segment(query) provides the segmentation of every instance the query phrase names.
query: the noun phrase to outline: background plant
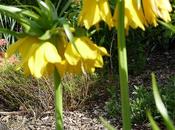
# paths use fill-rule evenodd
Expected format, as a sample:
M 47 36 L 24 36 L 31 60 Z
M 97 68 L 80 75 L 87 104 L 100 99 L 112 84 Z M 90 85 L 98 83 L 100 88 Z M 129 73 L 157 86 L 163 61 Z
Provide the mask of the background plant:
M 20 28 L 17 23 L 16 20 L 13 19 L 13 18 L 6 16 L 7 15 L 1 13 L 0 16 L 0 27 L 2 28 L 6 28 L 7 30 L 7 28 L 11 31 L 20 31 Z M 15 42 L 15 37 L 13 35 L 5 33 L 0 33 L 0 39 L 4 39 L 8 42 L 7 43 L 6 45 L 1 47 L 1 50 L 4 51 L 8 48 L 9 44 Z
M 146 113 L 148 109 L 152 114 L 155 119 L 161 121 L 161 117 L 156 109 L 156 107 L 154 101 L 154 97 L 152 93 L 152 89 L 149 87 L 144 86 L 140 85 L 142 86 L 134 86 L 134 88 L 131 93 L 130 99 L 131 107 L 131 114 L 132 122 L 135 123 L 139 123 L 148 122 L 147 116 Z M 175 109 L 174 111 L 175 104 L 174 99 L 175 101 L 175 77 L 173 76 L 168 79 L 166 84 L 163 85 L 163 84 L 159 86 L 159 88 L 160 94 L 164 103 L 172 120 L 175 120 Z M 111 96 L 110 97 L 106 103 L 106 109 L 111 117 L 116 117 L 116 115 L 120 114 L 120 103 L 118 99 L 118 97 L 116 97 L 115 91 L 115 87 L 108 87 L 108 91 Z
M 15 69 L 15 65 L 7 63 L 2 66 L 1 65 L 0 76 L 0 101 L 2 106 L 0 106 L 1 107 L 0 109 L 5 109 L 9 111 L 13 111 L 18 110 L 22 107 L 24 111 L 25 110 L 28 111 L 33 110 L 38 114 L 37 112 L 40 111 L 46 111 L 51 109 L 51 106 L 53 106 L 53 85 L 52 85 L 50 80 L 46 78 L 43 78 L 39 80 L 35 79 L 31 77 L 26 77 L 24 76 L 22 71 L 16 71 Z
M 170 118 L 168 114 L 168 112 L 162 100 L 158 90 L 157 83 L 155 77 L 155 76 L 152 72 L 152 85 L 154 98 L 157 110 L 158 110 L 160 114 L 163 119 L 163 121 L 165 125 L 168 130 L 175 130 L 175 127 L 172 120 Z M 150 111 L 149 110 L 147 114 L 150 121 L 151 125 L 153 129 L 154 130 L 160 130 L 159 126 L 157 124 L 154 119 L 153 120 L 151 113 L 150 115 Z

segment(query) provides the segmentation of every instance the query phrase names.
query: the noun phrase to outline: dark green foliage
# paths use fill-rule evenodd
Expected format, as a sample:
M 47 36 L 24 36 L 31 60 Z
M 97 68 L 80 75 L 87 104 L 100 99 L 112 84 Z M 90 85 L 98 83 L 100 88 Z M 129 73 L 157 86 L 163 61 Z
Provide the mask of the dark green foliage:
M 37 4 L 37 0 L 0 0 L 0 4 L 9 5 L 19 5 L 21 3 L 23 5 L 36 5 Z
M 134 91 L 133 89 L 131 100 L 130 98 L 131 105 L 131 109 L 132 117 L 131 117 L 134 123 L 137 122 L 137 123 L 141 123 L 145 121 L 146 119 L 147 121 L 146 112 L 147 110 L 152 109 L 149 111 L 153 111 L 153 115 L 156 115 L 157 113 L 158 112 L 153 110 L 156 109 L 154 101 L 154 98 L 152 94 L 152 91 L 145 88 L 146 87 L 140 86 L 134 86 Z
M 142 123 L 149 120 L 147 120 L 146 111 L 148 110 L 151 112 L 154 118 L 155 119 L 159 121 L 161 120 L 161 117 L 159 113 L 156 108 L 153 95 L 152 92 L 152 90 L 147 88 L 143 86 L 134 86 L 134 88 L 131 93 L 130 97 L 132 122 L 135 123 Z M 172 120 L 175 120 L 175 101 L 175 77 L 171 77 L 165 85 L 161 85 L 159 88 L 160 94 L 163 101 L 167 109 Z M 113 87 L 109 87 L 108 90 L 109 94 L 111 95 L 107 102 L 106 103 L 106 107 L 110 116 L 115 117 L 121 113 L 121 108 L 118 97 L 116 99 L 115 91 Z
M 131 29 L 129 32 L 128 36 L 126 38 L 126 42 L 128 59 L 128 63 L 129 73 L 132 74 L 137 74 L 142 71 L 143 71 L 144 67 L 145 67 L 147 55 L 145 49 L 146 51 L 146 42 L 148 41 L 144 40 L 145 31 L 144 33 L 141 29 L 140 31 L 140 29 L 134 30 Z

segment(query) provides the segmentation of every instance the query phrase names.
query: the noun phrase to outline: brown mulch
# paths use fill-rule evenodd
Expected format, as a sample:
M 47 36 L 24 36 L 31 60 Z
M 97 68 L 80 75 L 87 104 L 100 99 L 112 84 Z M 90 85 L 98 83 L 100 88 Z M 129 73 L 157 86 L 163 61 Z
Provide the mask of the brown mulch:
M 174 51 L 161 52 L 157 52 L 152 55 L 147 59 L 147 63 L 145 67 L 145 69 L 141 74 L 132 76 L 131 74 L 129 77 L 129 83 L 131 87 L 135 85 L 139 85 L 143 84 L 145 86 L 151 86 L 151 72 L 155 72 L 159 84 L 163 84 L 166 83 L 167 79 L 175 74 L 175 51 L 173 50 Z M 39 115 L 34 112 L 24 113 L 16 112 L 18 113 L 0 113 L 0 122 L 7 125 L 8 126 L 10 130 L 54 130 L 55 128 L 55 124 L 54 111 L 52 110 L 53 111 L 44 112 L 39 114 Z M 64 111 L 64 126 L 65 130 L 105 130 L 98 117 L 101 116 L 106 117 L 107 113 L 104 109 L 104 108 L 100 103 L 100 106 L 97 102 L 95 105 L 91 105 L 91 107 L 87 109 L 87 111 L 79 109 L 80 110 L 70 111 Z M 147 121 L 144 124 L 140 125 L 134 124 L 134 130 L 149 130 Z M 116 129 L 120 129 L 121 124 L 120 123 L 116 124 Z M 109 122 L 117 122 L 116 119 L 109 119 Z

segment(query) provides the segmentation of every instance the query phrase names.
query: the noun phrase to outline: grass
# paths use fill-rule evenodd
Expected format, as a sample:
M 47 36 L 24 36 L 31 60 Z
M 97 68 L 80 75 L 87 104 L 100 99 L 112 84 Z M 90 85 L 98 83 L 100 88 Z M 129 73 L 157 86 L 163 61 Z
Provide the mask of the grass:
M 24 76 L 22 71 L 15 71 L 15 64 L 7 64 L 1 66 L 0 73 L 0 110 L 6 110 L 10 111 L 19 110 L 21 107 L 26 110 L 32 110 L 41 112 L 42 111 L 53 110 L 53 102 L 54 104 L 53 91 L 52 76 L 48 78 L 36 79 L 32 78 L 31 76 L 27 77 Z M 106 101 L 105 107 L 108 112 L 108 115 L 115 118 L 120 122 L 120 117 L 115 115 L 120 115 L 120 96 L 115 94 L 116 90 L 115 83 L 110 81 L 115 81 L 114 79 L 110 79 L 110 76 L 102 73 L 96 73 L 92 75 L 66 75 L 63 79 L 62 83 L 64 90 L 64 97 L 63 95 L 64 103 L 64 110 L 75 110 L 81 108 L 94 102 L 97 103 L 103 103 Z M 157 121 L 161 122 L 160 114 L 157 112 L 152 93 L 151 86 L 147 87 L 140 85 L 141 86 L 136 86 L 132 89 L 130 101 L 131 103 L 132 119 L 132 123 L 141 124 L 149 121 L 148 120 L 146 114 L 146 110 L 150 110 L 154 118 Z M 175 98 L 175 76 L 171 76 L 165 83 L 159 86 L 160 93 L 163 101 L 168 111 L 171 118 L 175 121 L 175 112 L 174 108 L 175 104 L 174 102 Z
M 15 64 L 10 64 L 8 63 L 1 66 L 0 73 L 0 104 L 4 105 L 0 106 L 0 110 L 5 109 L 9 111 L 20 110 L 18 109 L 22 107 L 26 110 L 30 109 L 40 111 L 46 111 L 50 109 L 53 109 L 54 102 L 54 98 L 53 93 L 54 95 L 53 84 L 53 78 L 52 76 L 45 78 L 47 77 L 45 77 L 41 79 L 36 79 L 30 76 L 26 77 L 27 76 L 24 76 L 22 71 L 16 71 L 15 68 Z M 64 91 L 64 109 L 67 110 L 74 110 L 80 108 L 91 98 L 95 95 L 92 90 L 93 90 L 93 84 L 97 82 L 98 75 L 94 74 L 92 75 L 80 75 L 74 76 L 76 75 L 67 75 L 63 78 L 62 83 Z
M 12 111 L 17 110 L 21 107 L 22 107 L 28 110 L 29 109 L 33 109 L 37 107 L 40 110 L 48 109 L 53 103 L 53 93 L 52 84 L 51 86 L 49 80 L 45 78 L 38 80 L 35 79 L 31 77 L 25 77 L 22 72 L 23 71 L 16 71 L 14 65 L 7 64 L 9 65 L 5 65 L 1 66 L 0 73 L 0 101 L 2 105 L 3 103 L 3 108 L 7 109 Z

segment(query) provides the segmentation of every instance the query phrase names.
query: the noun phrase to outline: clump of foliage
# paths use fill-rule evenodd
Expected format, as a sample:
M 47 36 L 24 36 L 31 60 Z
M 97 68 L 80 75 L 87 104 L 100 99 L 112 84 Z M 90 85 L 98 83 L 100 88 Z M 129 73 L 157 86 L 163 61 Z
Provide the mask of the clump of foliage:
M 73 75 L 69 74 L 69 75 L 64 76 L 62 84 L 63 85 L 64 97 L 64 107 L 65 109 L 74 110 L 78 108 L 82 108 L 82 106 L 96 93 L 92 91 L 93 88 L 93 90 L 95 89 L 93 85 L 95 84 L 98 79 L 99 78 L 97 74 L 89 75 Z
M 152 93 L 152 89 L 142 86 L 134 86 L 134 89 L 132 93 L 131 94 L 130 102 L 131 104 L 131 113 L 132 122 L 135 123 L 141 123 L 146 122 L 148 121 L 146 113 L 147 109 L 148 110 L 152 113 L 153 117 L 157 120 L 161 120 L 161 117 L 159 113 L 156 108 L 155 102 L 154 101 L 154 97 Z M 170 77 L 167 83 L 159 87 L 160 94 L 165 105 L 165 106 L 167 109 L 172 120 L 175 120 L 175 109 L 174 111 L 175 104 L 174 99 L 175 101 L 175 77 Z M 108 89 L 109 93 L 111 96 L 106 103 L 106 108 L 108 112 L 111 117 L 115 117 L 121 113 L 121 107 L 118 99 L 116 103 L 116 99 L 117 99 L 115 94 L 114 87 L 109 87 Z
M 31 77 L 25 77 L 22 72 L 23 71 L 16 71 L 14 65 L 8 65 L 10 64 L 1 66 L 0 73 L 0 102 L 2 105 L 2 109 L 13 110 L 17 110 L 21 107 L 25 108 L 26 109 L 32 109 L 36 108 L 39 110 L 48 110 L 53 103 L 53 92 L 52 85 L 50 84 L 48 79 L 44 79 L 37 80 Z
M 28 77 L 24 76 L 22 71 L 19 71 L 15 70 L 15 65 L 7 64 L 1 66 L 0 73 L 0 105 L 1 103 L 0 109 L 11 110 L 18 110 L 21 106 L 25 108 L 26 109 L 31 109 L 45 111 L 49 109 L 53 108 L 54 100 L 53 94 L 54 94 L 52 81 L 53 79 L 51 76 L 49 80 L 49 78 L 35 79 L 30 76 Z M 98 74 L 97 74 L 90 75 L 67 75 L 63 78 L 62 87 L 63 85 L 64 97 L 64 108 L 68 110 L 74 110 L 78 108 L 80 108 L 91 98 L 98 93 L 96 93 L 91 90 L 95 90 L 91 87 L 95 87 L 94 85 L 98 79 L 99 78 Z M 97 90 L 100 87 L 96 87 Z

